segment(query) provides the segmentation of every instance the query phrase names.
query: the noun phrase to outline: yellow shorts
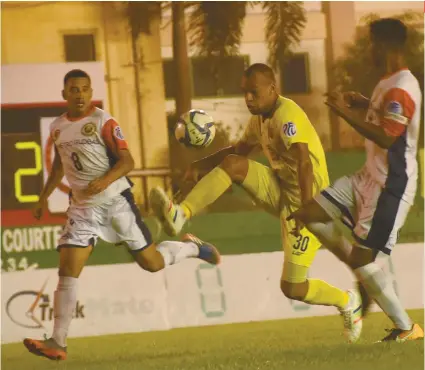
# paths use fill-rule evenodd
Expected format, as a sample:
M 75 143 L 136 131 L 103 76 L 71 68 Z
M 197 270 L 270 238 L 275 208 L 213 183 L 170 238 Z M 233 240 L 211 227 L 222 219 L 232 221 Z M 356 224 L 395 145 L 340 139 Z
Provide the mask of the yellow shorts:
M 315 236 L 305 228 L 301 230 L 301 236 L 296 237 L 289 233 L 293 229 L 295 222 L 286 220 L 290 213 L 300 208 L 300 198 L 298 193 L 290 189 L 281 188 L 278 177 L 274 173 L 272 169 L 249 159 L 249 168 L 247 176 L 242 185 L 254 200 L 256 204 L 275 216 L 280 217 L 282 239 L 284 254 L 284 265 L 289 263 L 300 266 L 309 267 L 313 261 L 317 251 L 320 248 L 321 244 Z

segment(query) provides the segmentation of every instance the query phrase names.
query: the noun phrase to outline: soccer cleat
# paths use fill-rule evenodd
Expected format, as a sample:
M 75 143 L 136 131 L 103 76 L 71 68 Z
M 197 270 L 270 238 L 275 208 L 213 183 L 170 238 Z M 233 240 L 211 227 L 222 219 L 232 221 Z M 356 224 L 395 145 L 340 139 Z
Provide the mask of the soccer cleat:
M 58 345 L 56 341 L 52 338 L 47 339 L 43 340 L 38 340 L 27 338 L 23 342 L 28 351 L 38 356 L 42 356 L 47 358 L 51 360 L 66 360 L 67 356 L 67 348 Z
M 344 309 L 340 309 L 340 312 L 343 317 L 344 323 L 344 334 L 349 344 L 350 343 L 355 343 L 359 338 L 361 334 L 362 328 L 362 303 L 360 295 L 357 291 L 353 290 L 349 290 L 348 293 L 350 297 L 348 306 Z
M 211 264 L 216 265 L 220 263 L 221 257 L 219 252 L 216 247 L 209 243 L 207 243 L 198 238 L 191 234 L 185 234 L 182 238 L 182 242 L 191 242 L 197 245 L 199 249 L 199 253 L 198 258 L 203 260 Z
M 424 332 L 422 328 L 417 324 L 413 324 L 412 328 L 409 330 L 404 330 L 395 328 L 386 330 L 390 333 L 381 340 L 377 342 L 377 343 L 394 341 L 398 343 L 402 343 L 408 341 L 423 339 L 424 337 Z
M 360 295 L 362 303 L 362 318 L 366 317 L 369 312 L 373 302 L 373 300 L 369 295 L 363 285 L 359 282 L 357 282 L 357 288 L 358 292 Z
M 149 200 L 150 200 L 150 204 L 155 214 L 160 221 L 166 233 L 171 236 L 175 236 L 180 232 L 186 221 L 186 218 L 181 208 L 178 204 L 174 204 L 164 191 L 164 190 L 159 187 L 151 189 Z

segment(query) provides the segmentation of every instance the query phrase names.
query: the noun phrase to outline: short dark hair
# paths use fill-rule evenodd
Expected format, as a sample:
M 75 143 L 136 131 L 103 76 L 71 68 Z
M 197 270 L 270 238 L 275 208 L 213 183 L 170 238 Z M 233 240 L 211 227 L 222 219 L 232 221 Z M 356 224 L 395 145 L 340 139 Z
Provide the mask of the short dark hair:
M 91 80 L 90 77 L 87 72 L 84 71 L 80 69 L 73 69 L 66 74 L 64 78 L 64 85 L 66 85 L 67 81 L 72 78 L 88 78 L 91 84 Z
M 276 82 L 275 75 L 272 69 L 272 68 L 265 64 L 261 63 L 255 63 L 250 66 L 244 71 L 244 75 L 245 77 L 249 77 L 254 74 L 258 73 L 262 74 L 273 82 Z
M 392 18 L 384 18 L 374 21 L 370 25 L 370 32 L 371 38 L 379 42 L 381 42 L 400 48 L 404 46 L 407 39 L 407 27 L 403 22 L 398 19 Z

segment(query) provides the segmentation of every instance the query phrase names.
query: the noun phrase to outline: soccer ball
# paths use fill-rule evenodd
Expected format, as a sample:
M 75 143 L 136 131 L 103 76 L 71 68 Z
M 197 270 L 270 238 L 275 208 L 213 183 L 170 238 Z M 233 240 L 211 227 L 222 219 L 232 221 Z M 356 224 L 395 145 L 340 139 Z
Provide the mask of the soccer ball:
M 187 147 L 197 148 L 201 148 L 209 146 L 215 137 L 216 129 L 213 118 L 204 111 L 193 109 L 181 115 L 176 124 L 175 129 L 175 136 L 178 142 Z

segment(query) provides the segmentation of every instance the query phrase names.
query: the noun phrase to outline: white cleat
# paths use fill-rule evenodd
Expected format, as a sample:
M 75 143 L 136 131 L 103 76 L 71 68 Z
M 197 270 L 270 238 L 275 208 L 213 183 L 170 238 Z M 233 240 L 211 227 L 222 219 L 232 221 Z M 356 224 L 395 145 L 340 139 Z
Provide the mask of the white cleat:
M 359 338 L 361 334 L 362 328 L 362 302 L 360 294 L 355 290 L 349 290 L 348 293 L 350 297 L 349 303 L 345 309 L 339 311 L 343 317 L 344 323 L 344 334 L 346 338 L 348 343 L 355 343 Z
M 156 187 L 151 190 L 149 198 L 151 207 L 161 223 L 166 233 L 171 236 L 174 236 L 180 233 L 186 221 L 186 218 L 181 208 L 178 204 L 174 204 L 162 188 Z

